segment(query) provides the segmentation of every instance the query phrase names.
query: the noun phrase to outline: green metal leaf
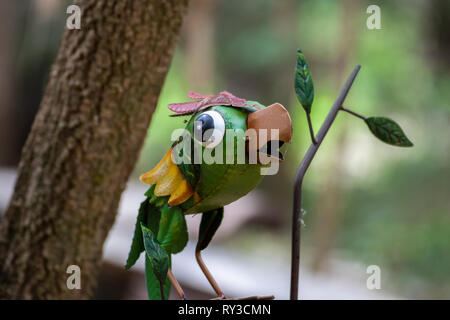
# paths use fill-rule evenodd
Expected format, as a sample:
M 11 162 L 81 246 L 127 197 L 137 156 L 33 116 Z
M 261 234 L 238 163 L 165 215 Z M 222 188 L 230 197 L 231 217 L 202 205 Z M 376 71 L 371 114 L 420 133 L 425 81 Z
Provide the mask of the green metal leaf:
M 370 130 L 377 138 L 386 143 L 396 146 L 405 147 L 410 147 L 414 145 L 407 137 L 399 125 L 391 119 L 383 117 L 370 117 L 364 120 L 368 126 Z
M 169 253 L 177 253 L 184 249 L 187 243 L 188 239 L 187 225 L 186 224 L 185 218 L 181 210 L 177 207 L 171 207 L 166 204 L 161 208 L 161 217 L 159 227 L 158 235 L 157 239 L 163 248 Z
M 221 223 L 223 217 L 224 207 L 210 211 L 202 213 L 202 218 L 200 226 L 198 244 L 197 242 L 196 251 L 200 251 L 205 249 L 209 244 L 211 240 Z
M 168 269 L 169 269 L 169 256 L 167 252 L 160 244 L 156 239 L 151 230 L 141 223 L 141 227 L 144 241 L 145 250 L 148 258 L 151 265 L 151 269 L 158 280 L 162 283 L 166 281 Z
M 299 48 L 297 51 L 297 60 L 295 72 L 294 82 L 294 86 L 297 98 L 305 110 L 308 114 L 310 113 L 314 98 L 314 88 L 311 73 L 307 63 L 304 55 Z
M 152 199 L 155 198 L 153 192 L 155 187 L 156 186 L 152 185 L 145 194 L 148 197 L 141 203 L 135 226 L 135 229 L 131 247 L 125 267 L 127 269 L 131 268 L 135 264 L 138 259 L 140 255 L 145 249 L 142 235 L 141 224 L 142 223 L 146 224 L 154 234 L 158 233 L 159 226 L 159 222 L 161 214 L 159 210 L 156 205 L 152 203 Z
M 161 218 L 161 213 L 160 209 L 155 206 L 150 206 L 148 212 L 147 217 L 146 224 L 150 230 L 151 230 L 154 235 L 157 235 L 159 230 L 159 226 Z
M 162 300 L 160 288 L 160 283 L 154 273 L 149 259 L 146 254 L 145 264 L 145 268 L 146 284 L 148 296 L 150 300 Z M 171 286 L 170 280 L 167 278 L 165 282 L 163 287 L 165 299 L 169 298 Z M 171 264 L 170 257 L 169 257 L 169 268 Z
M 139 257 L 141 253 L 145 250 L 143 241 L 142 232 L 140 227 L 141 223 L 146 221 L 149 204 L 149 200 L 148 198 L 142 202 L 140 206 L 139 211 L 136 222 L 134 234 L 130 251 L 127 260 L 125 267 L 127 269 L 131 268 L 135 264 Z

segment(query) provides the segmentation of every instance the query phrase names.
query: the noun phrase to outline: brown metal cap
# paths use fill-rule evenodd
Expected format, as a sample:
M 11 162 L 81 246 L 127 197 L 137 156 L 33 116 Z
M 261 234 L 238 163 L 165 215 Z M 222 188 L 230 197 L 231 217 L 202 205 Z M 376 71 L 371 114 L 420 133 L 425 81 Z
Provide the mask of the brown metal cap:
M 279 103 L 275 103 L 260 110 L 250 113 L 247 119 L 247 129 L 255 129 L 259 134 L 259 129 L 267 129 L 267 135 L 264 140 L 264 136 L 258 137 L 257 150 L 268 142 L 268 141 L 273 140 L 271 134 L 271 129 L 278 129 L 278 138 L 273 138 L 289 144 L 290 140 L 291 142 L 293 132 L 291 119 L 287 110 Z M 256 144 L 250 144 L 250 146 L 254 145 Z

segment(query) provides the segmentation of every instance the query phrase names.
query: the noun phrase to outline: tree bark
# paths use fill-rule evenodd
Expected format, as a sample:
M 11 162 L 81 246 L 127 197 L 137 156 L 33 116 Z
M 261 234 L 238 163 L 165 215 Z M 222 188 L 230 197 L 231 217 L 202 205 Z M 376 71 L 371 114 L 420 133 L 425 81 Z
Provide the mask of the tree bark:
M 88 298 L 92 296 L 101 259 L 103 243 L 114 221 L 120 197 L 136 161 L 169 66 L 188 0 L 86 0 L 75 2 L 82 9 L 81 30 L 65 30 L 59 52 L 50 74 L 50 79 L 31 131 L 23 150 L 15 190 L 7 211 L 0 224 L 0 299 L 67 299 Z M 81 269 L 81 290 L 69 290 L 66 285 L 67 277 L 66 268 L 70 265 L 78 265 Z

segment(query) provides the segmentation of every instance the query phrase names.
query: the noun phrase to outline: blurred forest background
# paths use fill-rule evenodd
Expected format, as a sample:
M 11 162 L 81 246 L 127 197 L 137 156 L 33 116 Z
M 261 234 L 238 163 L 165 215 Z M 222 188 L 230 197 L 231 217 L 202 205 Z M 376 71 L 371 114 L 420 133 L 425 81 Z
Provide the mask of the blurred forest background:
M 391 147 L 375 139 L 362 121 L 341 113 L 324 142 L 306 177 L 304 191 L 305 227 L 303 231 L 302 262 L 312 273 L 331 273 L 337 264 L 332 261 L 356 261 L 363 266 L 378 265 L 382 271 L 382 289 L 407 298 L 450 298 L 450 0 L 351 1 L 315 0 L 192 0 L 190 10 L 143 149 L 133 177 L 152 168 L 169 148 L 172 129 L 184 127 L 183 119 L 169 117 L 168 103 L 187 101 L 187 91 L 209 94 L 227 90 L 238 96 L 268 104 L 279 102 L 288 108 L 293 118 L 294 136 L 279 174 L 267 177 L 254 193 L 264 200 L 264 209 L 249 200 L 245 209 L 249 217 L 214 244 L 250 255 L 258 252 L 272 259 L 279 259 L 290 265 L 290 227 L 293 178 L 296 168 L 310 143 L 305 114 L 294 96 L 293 79 L 297 48 L 301 48 L 307 57 L 313 74 L 316 96 L 312 112 L 313 125 L 317 131 L 345 80 L 356 64 L 363 66 L 347 99 L 348 106 L 367 116 L 388 116 L 399 123 L 415 146 L 407 149 Z M 62 0 L 0 0 L 0 166 L 7 168 L 17 167 L 21 150 L 40 102 L 51 64 L 56 54 L 67 16 L 66 9 L 71 2 Z M 367 8 L 372 3 L 381 7 L 381 31 L 366 28 Z

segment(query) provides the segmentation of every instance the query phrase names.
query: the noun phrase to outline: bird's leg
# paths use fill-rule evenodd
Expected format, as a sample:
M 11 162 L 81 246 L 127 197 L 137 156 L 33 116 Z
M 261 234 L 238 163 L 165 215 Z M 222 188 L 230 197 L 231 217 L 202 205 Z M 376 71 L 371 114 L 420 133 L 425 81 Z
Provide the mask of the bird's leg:
M 198 242 L 196 248 L 196 259 L 202 271 L 218 296 L 220 298 L 224 299 L 225 297 L 222 291 L 206 266 L 203 260 L 201 255 L 201 251 L 205 249 L 209 244 L 214 234 L 220 225 L 223 217 L 223 207 L 202 213 L 202 219 L 200 225 Z
M 170 268 L 168 271 L 167 277 L 168 275 L 169 280 L 177 293 L 182 300 L 186 300 L 186 297 L 184 292 L 179 283 L 172 272 Z
M 196 258 L 197 262 L 205 276 L 208 280 L 210 284 L 213 288 L 219 298 L 225 299 L 225 296 L 223 292 L 217 283 L 202 259 L 201 252 L 200 250 L 196 250 Z

